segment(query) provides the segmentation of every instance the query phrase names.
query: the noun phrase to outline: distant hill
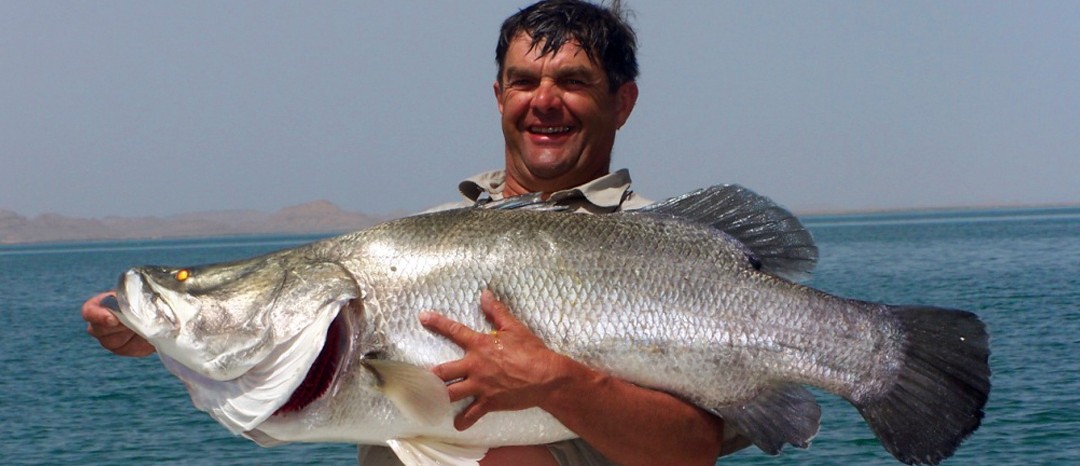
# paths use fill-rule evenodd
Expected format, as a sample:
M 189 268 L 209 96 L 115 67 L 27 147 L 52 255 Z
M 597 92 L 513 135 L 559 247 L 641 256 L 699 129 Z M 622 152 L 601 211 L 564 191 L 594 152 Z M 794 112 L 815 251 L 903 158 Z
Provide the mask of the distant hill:
M 321 200 L 282 209 L 272 214 L 248 210 L 194 213 L 163 217 L 107 217 L 100 219 L 73 218 L 55 214 L 45 214 L 30 218 L 11 211 L 0 209 L 0 244 L 119 239 L 146 239 L 179 237 L 290 233 L 330 233 L 351 231 L 368 227 L 388 218 L 344 211 L 328 201 Z

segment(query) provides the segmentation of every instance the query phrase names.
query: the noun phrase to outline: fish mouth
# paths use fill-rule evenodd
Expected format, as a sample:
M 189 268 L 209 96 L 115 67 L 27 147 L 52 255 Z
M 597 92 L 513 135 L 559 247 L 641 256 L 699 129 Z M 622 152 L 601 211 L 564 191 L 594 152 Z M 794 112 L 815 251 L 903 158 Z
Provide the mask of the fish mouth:
M 325 395 L 341 372 L 344 356 L 349 351 L 346 347 L 348 340 L 346 336 L 349 324 L 346 320 L 345 312 L 339 312 L 330 324 L 327 330 L 323 346 L 300 385 L 294 390 L 287 401 L 274 412 L 272 416 L 284 415 L 301 411 L 309 405 Z M 345 308 L 351 307 L 351 302 Z
M 157 348 L 160 344 L 174 337 L 180 331 L 181 317 L 174 306 L 177 301 L 167 289 L 160 288 L 149 275 L 138 269 L 131 269 L 121 275 L 116 289 L 116 293 L 101 300 L 100 304 L 107 309 L 126 327 L 145 339 Z

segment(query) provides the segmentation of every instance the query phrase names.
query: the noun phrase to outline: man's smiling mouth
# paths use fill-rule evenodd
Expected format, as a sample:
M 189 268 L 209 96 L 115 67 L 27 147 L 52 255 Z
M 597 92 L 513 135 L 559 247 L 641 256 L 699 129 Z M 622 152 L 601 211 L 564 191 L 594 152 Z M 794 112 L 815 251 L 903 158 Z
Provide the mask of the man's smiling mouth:
M 570 132 L 572 128 L 569 126 L 533 126 L 529 127 L 529 132 L 536 134 L 552 135 L 566 133 Z

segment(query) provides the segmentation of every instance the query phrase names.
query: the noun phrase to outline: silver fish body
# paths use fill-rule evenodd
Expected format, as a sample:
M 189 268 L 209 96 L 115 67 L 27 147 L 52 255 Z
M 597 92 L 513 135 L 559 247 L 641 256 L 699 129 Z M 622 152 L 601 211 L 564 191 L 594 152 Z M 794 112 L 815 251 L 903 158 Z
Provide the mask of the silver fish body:
M 817 431 L 820 409 L 804 385 L 818 386 L 855 404 L 888 450 L 906 463 L 935 463 L 948 456 L 979 425 L 989 389 L 988 338 L 979 319 L 967 312 L 923 307 L 896 307 L 835 297 L 787 279 L 811 268 L 817 252 L 799 223 L 766 200 L 738 188 L 724 187 L 688 195 L 640 212 L 593 216 L 517 209 L 463 209 L 398 219 L 366 230 L 236 263 L 189 268 L 135 268 L 121 277 L 121 319 L 157 346 L 167 367 L 187 383 L 193 402 L 228 428 L 264 444 L 292 441 L 333 441 L 391 445 L 404 460 L 421 464 L 441 455 L 471 461 L 490 446 L 546 443 L 575 435 L 540 409 L 492 413 L 462 433 L 452 427 L 452 413 L 467 401 L 450 406 L 443 384 L 426 369 L 462 356 L 461 348 L 421 327 L 417 314 L 434 310 L 479 331 L 490 328 L 479 310 L 479 291 L 490 288 L 549 348 L 636 384 L 672 393 L 719 415 L 766 452 L 777 453 L 785 443 L 806 446 Z M 724 225 L 702 225 L 720 216 Z M 718 213 L 715 205 L 738 208 Z

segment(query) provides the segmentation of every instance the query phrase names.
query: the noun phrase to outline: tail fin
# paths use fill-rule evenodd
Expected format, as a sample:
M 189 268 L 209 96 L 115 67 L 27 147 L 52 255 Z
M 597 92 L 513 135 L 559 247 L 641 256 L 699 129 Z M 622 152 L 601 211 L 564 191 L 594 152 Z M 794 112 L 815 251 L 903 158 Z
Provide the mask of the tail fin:
M 990 389 L 989 338 L 984 325 L 975 314 L 964 311 L 926 307 L 891 307 L 887 310 L 901 323 L 906 341 L 903 365 L 893 386 L 885 393 L 854 404 L 887 450 L 902 462 L 909 464 L 936 464 L 952 455 L 963 440 L 980 426 Z

